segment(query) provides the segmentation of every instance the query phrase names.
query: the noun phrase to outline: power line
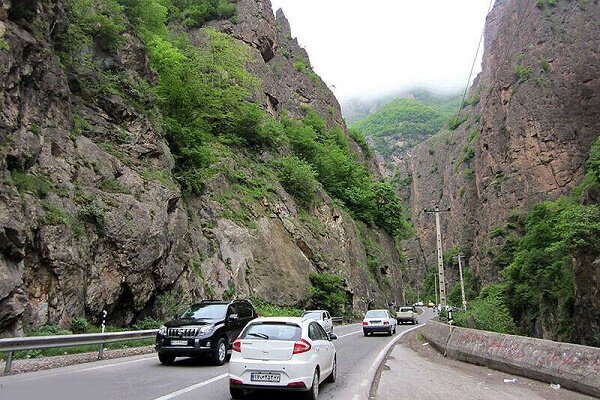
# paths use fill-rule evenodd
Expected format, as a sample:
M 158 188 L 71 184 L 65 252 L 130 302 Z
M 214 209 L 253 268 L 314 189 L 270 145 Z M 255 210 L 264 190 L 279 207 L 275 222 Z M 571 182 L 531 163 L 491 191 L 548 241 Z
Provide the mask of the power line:
M 465 99 L 469 86 L 474 69 L 477 59 L 481 45 L 482 44 L 485 31 L 485 22 L 484 24 L 481 33 L 479 41 L 475 55 L 471 68 L 469 76 L 463 95 L 460 106 L 457 113 L 458 114 L 463 107 Z M 489 15 L 494 2 L 494 0 L 490 0 L 489 6 L 488 7 L 488 11 L 486 15 Z

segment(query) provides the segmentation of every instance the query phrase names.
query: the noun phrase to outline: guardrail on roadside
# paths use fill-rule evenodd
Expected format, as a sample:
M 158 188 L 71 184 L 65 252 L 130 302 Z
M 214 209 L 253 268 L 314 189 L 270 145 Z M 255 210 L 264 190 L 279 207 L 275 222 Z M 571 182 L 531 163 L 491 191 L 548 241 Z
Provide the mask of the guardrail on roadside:
M 332 322 L 337 323 L 343 323 L 343 317 L 332 317 Z
M 67 335 L 28 337 L 20 337 L 4 339 L 0 339 L 0 352 L 8 353 L 4 370 L 4 374 L 8 374 L 11 368 L 14 352 L 19 351 L 44 349 L 48 348 L 67 347 L 99 344 L 98 359 L 102 359 L 104 347 L 105 344 L 109 343 L 132 340 L 137 340 L 151 338 L 155 337 L 158 330 L 153 328 L 153 330 L 102 333 Z

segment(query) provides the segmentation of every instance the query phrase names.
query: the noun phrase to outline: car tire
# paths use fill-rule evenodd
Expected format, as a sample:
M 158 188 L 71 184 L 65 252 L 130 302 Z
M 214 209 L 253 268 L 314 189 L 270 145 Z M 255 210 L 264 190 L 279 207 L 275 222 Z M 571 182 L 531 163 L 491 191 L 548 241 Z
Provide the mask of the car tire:
M 388 336 L 392 336 L 392 329 L 391 326 L 388 332 Z
M 396 330 L 397 328 L 395 325 L 393 329 L 393 334 L 396 334 Z
M 244 390 L 243 389 L 235 388 L 234 388 L 230 386 L 230 395 L 232 399 L 237 400 L 245 399 L 246 398 L 246 394 Z
M 366 338 L 368 335 L 368 333 L 367 332 L 363 330 L 363 334 Z
M 224 338 L 219 338 L 212 353 L 212 361 L 214 365 L 220 366 L 224 364 L 226 360 L 227 356 L 227 346 L 226 342 Z
M 330 374 L 326 379 L 325 382 L 329 383 L 333 383 L 336 381 L 337 371 L 337 363 L 335 355 L 334 357 L 333 364 L 333 368 Z
M 174 355 L 159 353 L 158 356 L 160 362 L 164 365 L 172 365 L 174 362 L 176 357 Z
M 313 375 L 313 379 L 312 384 L 309 390 L 308 391 L 304 393 L 304 399 L 307 400 L 316 400 L 318 399 L 319 389 L 319 372 L 316 368 Z

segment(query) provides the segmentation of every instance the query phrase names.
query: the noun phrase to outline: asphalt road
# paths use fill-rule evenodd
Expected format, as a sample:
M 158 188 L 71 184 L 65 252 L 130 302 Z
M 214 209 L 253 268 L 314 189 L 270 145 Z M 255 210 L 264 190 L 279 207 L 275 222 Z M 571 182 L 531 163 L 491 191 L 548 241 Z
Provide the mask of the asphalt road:
M 143 400 L 194 399 L 223 400 L 230 399 L 228 387 L 228 366 L 216 367 L 201 359 L 180 359 L 172 366 L 164 366 L 159 363 L 157 356 L 154 354 L 73 366 L 4 377 L 0 377 L 0 400 L 61 400 L 70 399 L 103 400 L 120 399 Z M 330 399 L 353 400 L 358 393 L 367 393 L 370 385 L 370 375 L 377 367 L 384 354 L 382 352 L 385 348 L 398 334 L 413 327 L 412 325 L 399 325 L 396 335 L 390 337 L 383 335 L 363 337 L 361 325 L 355 324 L 335 328 L 335 332 L 339 337 L 335 344 L 338 360 L 337 382 L 330 384 L 322 384 L 319 398 L 323 400 Z M 281 394 L 271 393 L 263 394 L 254 398 L 266 399 L 281 399 Z M 287 394 L 286 398 L 299 398 Z

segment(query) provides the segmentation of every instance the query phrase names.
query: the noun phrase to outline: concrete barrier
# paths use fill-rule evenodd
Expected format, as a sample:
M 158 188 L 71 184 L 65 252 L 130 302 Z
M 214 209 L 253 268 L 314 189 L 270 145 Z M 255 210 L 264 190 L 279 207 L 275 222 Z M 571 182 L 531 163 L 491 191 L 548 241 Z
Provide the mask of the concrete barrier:
M 496 333 L 471 329 L 453 327 L 437 322 L 429 321 L 421 333 L 441 352 L 451 358 L 550 383 L 557 383 L 565 388 L 600 398 L 600 348 L 589 347 L 540 339 Z M 447 339 L 444 346 L 444 339 L 447 334 Z
M 430 344 L 434 348 L 445 355 L 447 343 L 450 337 L 451 331 L 454 327 L 449 325 L 430 320 L 425 324 L 425 328 L 420 331 Z

